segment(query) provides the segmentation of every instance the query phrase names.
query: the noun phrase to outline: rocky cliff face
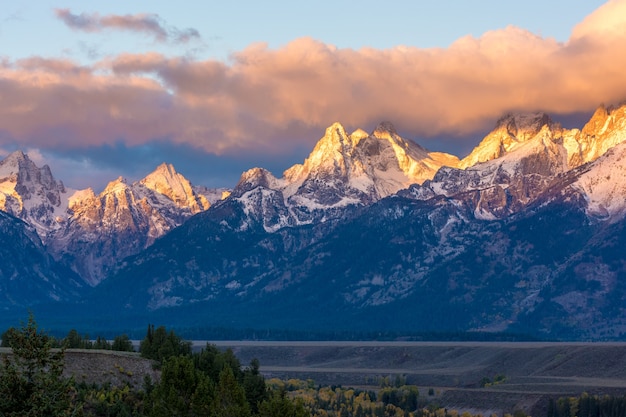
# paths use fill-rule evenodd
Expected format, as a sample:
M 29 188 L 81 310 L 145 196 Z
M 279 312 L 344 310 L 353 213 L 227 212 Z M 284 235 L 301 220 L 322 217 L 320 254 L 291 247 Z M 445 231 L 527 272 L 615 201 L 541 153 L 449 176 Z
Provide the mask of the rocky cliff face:
M 105 284 L 109 287 L 133 279 L 133 292 L 120 297 L 128 313 L 166 311 L 184 324 L 188 316 L 175 316 L 194 304 L 198 320 L 216 325 L 226 319 L 249 326 L 359 329 L 512 331 L 559 338 L 619 338 L 626 334 L 626 313 L 622 307 L 626 296 L 626 272 L 622 260 L 626 207 L 625 165 L 626 151 L 626 129 L 614 128 L 610 136 L 617 144 L 597 159 L 590 152 L 584 153 L 585 164 L 573 164 L 571 148 L 565 140 L 595 137 L 588 128 L 586 136 L 559 128 L 543 116 L 515 117 L 500 122 L 494 134 L 499 151 L 463 168 L 441 167 L 433 177 L 381 199 L 370 173 L 380 175 L 384 167 L 400 167 L 399 158 L 384 157 L 372 164 L 376 155 L 397 155 L 388 140 L 394 135 L 387 126 L 370 135 L 347 135 L 335 124 L 305 163 L 288 170 L 280 180 L 261 168 L 247 172 L 231 197 L 190 220 L 131 261 Z M 293 211 L 305 206 L 321 218 L 306 222 Z M 496 149 L 484 141 L 474 155 L 486 155 L 483 149 Z M 369 164 L 361 164 L 369 154 Z
M 36 229 L 42 240 L 47 241 L 49 234 L 61 227 L 66 217 L 67 199 L 72 190 L 66 190 L 62 182 L 55 180 L 48 166 L 38 167 L 22 151 L 16 151 L 0 162 L 0 210 L 11 214 L 25 221 Z
M 163 164 L 143 179 L 131 185 L 121 178 L 111 182 L 99 196 L 90 189 L 76 191 L 66 189 L 60 181 L 55 180 L 48 166 L 39 167 L 24 153 L 16 151 L 0 162 L 0 210 L 18 217 L 33 227 L 37 234 L 55 258 L 66 263 L 90 285 L 97 285 L 111 270 L 122 259 L 143 249 L 194 214 L 208 209 L 211 204 L 209 200 L 216 201 L 229 194 L 227 190 L 196 189 L 171 165 Z
M 559 137 L 562 129 L 550 119 L 548 115 L 544 113 L 531 113 L 527 114 L 507 114 L 498 121 L 494 130 L 487 135 L 471 153 L 460 161 L 459 168 L 468 168 L 478 163 L 485 162 L 502 157 L 507 153 L 512 152 L 524 143 L 540 135 L 544 136 L 548 135 L 554 138 Z
M 524 332 L 553 338 L 614 339 L 626 338 L 626 271 L 623 260 L 626 229 L 626 107 L 599 109 L 583 129 L 564 130 L 544 114 L 510 115 L 502 119 L 469 156 L 461 161 L 449 155 L 432 153 L 400 137 L 390 123 L 382 123 L 370 134 L 358 130 L 348 135 L 340 124 L 331 125 L 304 163 L 291 167 L 279 179 L 260 167 L 245 172 L 230 196 L 203 210 L 217 193 L 198 192 L 166 164 L 142 181 L 130 184 L 119 178 L 98 195 L 89 189 L 74 193 L 67 200 L 67 220 L 46 235 L 52 252 L 97 287 L 88 302 L 94 315 L 105 314 L 113 308 L 123 317 L 162 317 L 172 324 L 220 326 L 225 322 L 256 328 L 327 328 L 347 330 L 450 331 L 468 330 Z
M 568 159 L 570 167 L 576 167 L 588 162 L 594 161 L 613 147 L 621 143 L 625 140 L 624 133 L 626 126 L 626 105 L 606 108 L 601 105 L 596 111 L 590 120 L 581 130 L 575 129 L 569 131 L 564 134 L 563 144 L 568 149 Z
M 189 182 L 170 165 L 162 164 L 155 171 L 136 183 L 128 184 L 122 177 L 110 182 L 103 192 L 97 195 L 90 189 L 74 193 L 68 201 L 68 217 L 62 228 L 55 231 L 49 240 L 50 251 L 57 258 L 70 265 L 90 285 L 96 285 L 109 274 L 122 259 L 138 252 L 151 245 L 155 240 L 182 223 L 192 215 L 209 208 L 210 204 L 204 195 L 196 193 Z
M 318 223 L 340 218 L 354 208 L 369 205 L 415 183 L 421 183 L 433 177 L 441 166 L 457 166 L 459 159 L 449 154 L 429 152 L 413 142 L 401 138 L 389 122 L 383 122 L 370 135 L 360 129 L 348 135 L 342 125 L 336 123 L 329 127 L 303 164 L 297 164 L 285 171 L 281 179 L 276 178 L 266 170 L 256 168 L 244 173 L 232 196 L 244 207 L 244 211 L 254 223 L 261 223 L 266 231 L 276 231 L 283 227 Z
M 445 168 L 440 169 L 431 181 L 427 181 L 422 185 L 414 185 L 399 194 L 404 196 L 423 200 L 432 198 L 437 195 L 457 198 L 472 208 L 475 217 L 481 219 L 494 219 L 506 217 L 523 209 L 553 184 L 558 175 L 568 171 L 567 151 L 560 143 L 560 137 L 555 137 L 555 132 L 545 124 L 539 131 L 533 132 L 531 139 L 518 143 L 499 157 L 475 164 L 465 169 Z

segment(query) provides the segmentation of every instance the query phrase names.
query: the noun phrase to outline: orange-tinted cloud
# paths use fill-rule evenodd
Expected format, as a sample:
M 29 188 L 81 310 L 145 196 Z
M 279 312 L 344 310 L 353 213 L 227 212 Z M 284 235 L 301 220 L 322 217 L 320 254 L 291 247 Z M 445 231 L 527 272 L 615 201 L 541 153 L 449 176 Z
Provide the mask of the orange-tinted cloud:
M 167 27 L 158 15 L 152 14 L 118 15 L 110 15 L 102 16 L 97 13 L 87 14 L 89 13 L 74 14 L 68 9 L 55 9 L 55 15 L 69 27 L 74 30 L 89 32 L 99 32 L 108 29 L 122 30 L 134 32 L 144 33 L 154 37 L 158 41 L 162 42 L 171 41 L 178 43 L 186 43 L 193 39 L 200 39 L 200 34 L 196 29 L 190 28 L 181 30 L 173 27 Z
M 310 146 L 333 121 L 340 121 L 350 128 L 373 126 L 381 120 L 392 120 L 405 137 L 424 137 L 440 135 L 463 136 L 492 125 L 504 112 L 541 110 L 561 114 L 589 112 L 601 103 L 612 104 L 626 99 L 626 57 L 619 48 L 626 43 L 626 1 L 608 2 L 573 29 L 570 40 L 562 43 L 513 26 L 489 32 L 478 38 L 466 36 L 445 49 L 424 49 L 402 46 L 386 50 L 365 49 L 342 49 L 307 38 L 298 39 L 278 49 L 271 49 L 260 42 L 232 55 L 229 63 L 175 58 L 153 53 L 112 56 L 87 69 L 69 61 L 34 59 L 0 64 L 0 137 L 12 137 L 34 146 L 65 146 L 96 145 L 121 141 L 130 145 L 146 143 L 155 138 L 189 144 L 218 154 L 243 150 L 278 152 L 298 146 Z M 73 24 L 87 31 L 96 20 L 101 27 L 104 18 L 89 15 Z M 319 132 L 316 137 L 307 136 L 312 130 Z

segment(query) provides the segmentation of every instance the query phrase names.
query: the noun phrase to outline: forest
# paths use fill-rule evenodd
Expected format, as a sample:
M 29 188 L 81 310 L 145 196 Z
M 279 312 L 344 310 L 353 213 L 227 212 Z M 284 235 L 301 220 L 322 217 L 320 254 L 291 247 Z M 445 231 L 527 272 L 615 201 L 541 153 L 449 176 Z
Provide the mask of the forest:
M 316 386 L 315 381 L 265 379 L 260 372 L 260 362 L 254 358 L 248 366 L 243 366 L 230 348 L 222 351 L 210 343 L 197 352 L 192 352 L 191 344 L 163 326 L 149 325 L 138 350 L 141 356 L 151 360 L 161 376 L 154 380 L 146 375 L 141 386 L 103 384 L 80 382 L 63 374 L 65 355 L 68 349 L 87 349 L 135 351 L 127 335 L 116 336 L 111 342 L 100 337 L 93 340 L 72 330 L 62 339 L 55 338 L 40 330 L 32 314 L 21 328 L 11 328 L 2 334 L 2 346 L 10 349 L 10 353 L 3 353 L 0 370 L 0 417 L 31 416 L 84 416 L 88 417 L 137 416 L 167 417 L 172 416 L 245 417 L 387 417 L 479 417 L 468 413 L 441 408 L 432 397 L 433 392 L 421 393 L 415 385 L 407 385 L 403 378 L 381 378 L 378 389 L 366 390 L 337 386 Z M 550 399 L 545 417 L 609 417 L 626 415 L 626 397 L 582 395 L 578 397 Z M 523 417 L 527 415 L 521 410 L 512 410 L 504 417 Z

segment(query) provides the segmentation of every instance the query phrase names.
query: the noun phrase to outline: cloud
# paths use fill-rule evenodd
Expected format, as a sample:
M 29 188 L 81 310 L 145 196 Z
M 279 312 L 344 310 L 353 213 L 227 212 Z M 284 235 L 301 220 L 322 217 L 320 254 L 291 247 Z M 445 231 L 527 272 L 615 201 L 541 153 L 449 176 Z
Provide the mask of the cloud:
M 87 14 L 89 13 L 74 14 L 68 9 L 54 9 L 55 15 L 69 27 L 74 30 L 89 32 L 99 32 L 107 29 L 120 30 L 143 33 L 152 36 L 156 40 L 160 42 L 189 43 L 187 42 L 200 39 L 200 35 L 198 31 L 192 28 L 182 29 L 167 26 L 158 15 L 154 14 L 116 15 L 110 15 L 102 16 L 97 13 Z
M 131 148 L 158 140 L 221 155 L 293 154 L 294 149 L 310 149 L 329 124 L 339 120 L 349 129 L 370 129 L 382 120 L 392 120 L 402 135 L 422 142 L 431 137 L 465 138 L 489 129 L 504 112 L 543 110 L 560 116 L 590 112 L 601 103 L 610 104 L 626 100 L 626 57 L 617 47 L 626 43 L 626 2 L 614 0 L 601 7 L 573 29 L 571 38 L 565 43 L 542 37 L 515 26 L 488 32 L 477 38 L 469 36 L 459 39 L 448 48 L 424 49 L 402 46 L 384 50 L 369 49 L 342 49 L 308 38 L 297 39 L 275 50 L 260 42 L 234 54 L 228 62 L 171 57 L 155 53 L 111 55 L 87 68 L 69 60 L 36 58 L 0 62 L 0 147 L 12 140 L 37 148 L 71 149 L 102 146 L 120 142 Z M 67 11 L 59 11 L 69 25 L 84 30 L 98 30 L 115 25 L 109 16 L 74 15 Z M 157 37 L 161 26 L 137 26 Z M 139 15 L 121 19 L 120 27 L 142 19 Z M 471 137 L 475 145 L 481 137 Z

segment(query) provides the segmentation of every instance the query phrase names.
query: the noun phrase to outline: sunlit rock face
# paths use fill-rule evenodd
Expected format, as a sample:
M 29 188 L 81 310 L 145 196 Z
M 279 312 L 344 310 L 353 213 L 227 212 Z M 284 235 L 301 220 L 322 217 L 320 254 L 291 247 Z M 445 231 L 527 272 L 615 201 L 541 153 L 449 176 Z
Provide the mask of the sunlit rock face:
M 535 138 L 539 135 L 552 137 L 553 139 L 560 136 L 561 128 L 557 124 L 553 123 L 548 114 L 541 113 L 508 114 L 498 121 L 494 130 L 484 137 L 478 146 L 475 147 L 471 153 L 460 161 L 459 168 L 467 168 L 479 163 L 488 161 L 499 158 L 507 153 L 512 152 L 524 143 Z
M 45 165 L 41 168 L 37 167 L 33 161 L 21 151 L 15 151 L 0 162 L 0 210 L 7 212 L 25 221 L 34 227 L 42 240 L 46 242 L 51 232 L 60 229 L 66 217 L 68 197 L 74 190 L 66 190 L 63 183 L 54 179 L 49 167 Z
M 602 106 L 598 108 L 590 120 L 581 130 L 575 129 L 569 131 L 564 134 L 563 144 L 568 149 L 568 159 L 570 167 L 576 167 L 588 162 L 594 161 L 605 153 L 610 149 L 626 140 L 626 105 L 621 105 L 623 106 L 606 108 Z
M 339 122 L 331 125 L 302 164 L 297 164 L 286 170 L 280 180 L 264 169 L 254 168 L 244 173 L 232 196 L 239 201 L 252 221 L 259 221 L 267 231 L 277 231 L 283 227 L 329 221 L 343 217 L 348 210 L 369 205 L 415 183 L 421 183 L 433 177 L 441 166 L 457 166 L 459 159 L 446 153 L 429 152 L 412 141 L 400 138 L 391 122 L 383 122 L 377 126 L 370 135 L 359 128 L 349 135 Z
M 626 243 L 626 144 L 619 142 L 626 131 L 618 118 L 607 124 L 610 115 L 620 113 L 616 109 L 595 114 L 595 127 L 579 131 L 562 129 L 543 114 L 507 116 L 475 151 L 476 161 L 463 168 L 457 163 L 439 167 L 433 177 L 418 181 L 406 172 L 418 172 L 433 155 L 397 138 L 394 128 L 385 122 L 369 134 L 359 130 L 349 135 L 339 124 L 332 125 L 304 163 L 288 169 L 280 179 L 260 167 L 245 172 L 231 196 L 177 228 L 121 269 L 106 284 L 119 285 L 132 277 L 139 277 L 132 294 L 119 302 L 143 312 L 180 307 L 201 305 L 197 313 L 219 311 L 234 322 L 253 319 L 265 326 L 318 326 L 320 317 L 333 325 L 354 329 L 386 328 L 393 322 L 402 330 L 452 329 L 519 332 L 561 338 L 586 338 L 619 337 L 626 329 L 622 303 L 626 295 L 623 248 Z M 576 164 L 571 139 L 581 146 L 601 136 L 618 143 L 598 157 L 580 151 Z M 404 181 L 415 181 L 404 189 Z M 209 312 L 201 319 L 212 320 Z
M 131 184 L 121 177 L 109 183 L 103 191 L 97 195 L 90 189 L 75 192 L 68 200 L 67 218 L 62 227 L 55 231 L 49 241 L 50 250 L 54 256 L 70 265 L 89 285 L 96 285 L 109 274 L 122 259 L 148 247 L 157 239 L 184 222 L 187 218 L 210 207 L 209 198 L 215 198 L 216 192 L 205 189 L 204 194 L 195 191 L 189 181 L 176 171 L 172 165 L 162 164 L 153 172 L 143 179 Z

